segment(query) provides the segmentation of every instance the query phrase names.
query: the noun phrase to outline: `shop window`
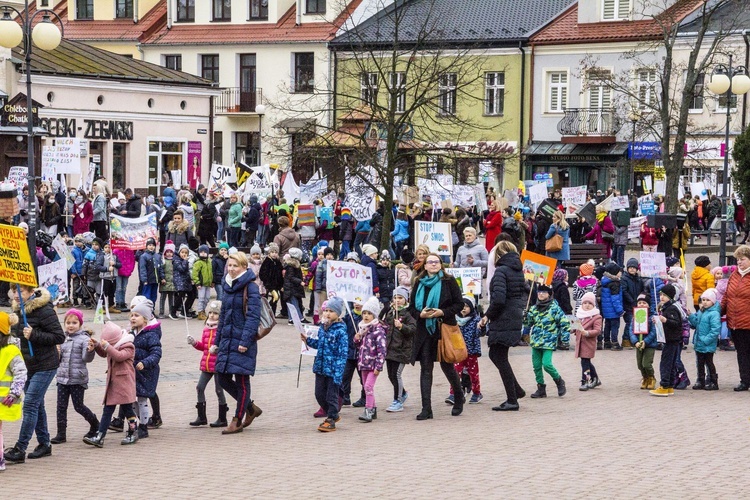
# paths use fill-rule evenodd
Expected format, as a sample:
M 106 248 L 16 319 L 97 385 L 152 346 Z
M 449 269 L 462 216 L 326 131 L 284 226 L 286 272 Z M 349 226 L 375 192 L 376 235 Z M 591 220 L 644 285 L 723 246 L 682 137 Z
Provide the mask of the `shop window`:
M 182 71 L 182 59 L 181 55 L 164 55 L 164 66 L 169 69 L 177 71 Z
M 503 114 L 504 110 L 504 93 L 505 89 L 504 80 L 504 72 L 487 72 L 485 75 L 485 115 L 489 115 L 498 116 Z
M 439 76 L 438 95 L 439 114 L 447 116 L 456 114 L 457 81 L 457 73 L 444 73 Z
M 223 164 L 223 135 L 222 131 L 213 131 L 213 153 L 212 158 L 214 163 Z
M 396 113 L 404 113 L 406 108 L 406 72 L 392 72 L 390 75 L 391 94 L 393 101 L 393 107 Z
M 360 93 L 363 103 L 374 108 L 377 103 L 378 87 L 378 74 L 374 72 L 365 72 L 361 74 L 360 81 Z
M 268 0 L 250 0 L 250 11 L 249 20 L 253 21 L 266 20 L 268 19 Z
M 313 93 L 315 87 L 314 74 L 314 65 L 315 57 L 314 53 L 294 53 L 294 89 L 295 93 Z
M 115 18 L 133 18 L 133 0 L 116 0 L 115 5 Z
M 161 141 L 149 141 L 148 180 L 149 194 L 159 195 L 170 181 L 174 184 L 175 189 L 179 189 L 179 186 L 184 183 L 182 174 L 184 162 L 184 146 L 183 142 Z
M 219 82 L 219 54 L 212 54 L 210 55 L 201 55 L 201 74 L 202 78 L 209 80 L 215 83 Z
M 306 0 L 306 14 L 326 14 L 326 0 Z
M 260 134 L 257 132 L 235 132 L 235 157 L 236 161 L 245 163 L 247 165 L 254 166 L 259 164 L 260 148 Z
M 94 20 L 94 0 L 76 0 L 76 20 Z
M 112 183 L 113 189 L 122 189 L 126 188 L 127 150 L 127 143 L 113 143 L 112 150 L 113 154 L 112 161 Z
M 177 22 L 194 22 L 195 18 L 195 0 L 177 0 Z
M 231 21 L 231 0 L 212 0 L 212 15 L 214 21 Z

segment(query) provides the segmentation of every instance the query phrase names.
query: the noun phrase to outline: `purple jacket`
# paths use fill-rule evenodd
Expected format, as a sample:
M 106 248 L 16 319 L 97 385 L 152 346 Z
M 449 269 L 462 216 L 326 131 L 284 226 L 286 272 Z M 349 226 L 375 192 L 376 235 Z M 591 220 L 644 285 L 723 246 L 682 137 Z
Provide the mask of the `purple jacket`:
M 383 371 L 383 366 L 385 361 L 386 349 L 386 332 L 382 323 L 378 322 L 377 324 L 368 326 L 363 337 L 360 341 L 355 340 L 355 344 L 359 344 L 358 363 L 358 368 L 362 371 L 375 371 L 373 370 Z

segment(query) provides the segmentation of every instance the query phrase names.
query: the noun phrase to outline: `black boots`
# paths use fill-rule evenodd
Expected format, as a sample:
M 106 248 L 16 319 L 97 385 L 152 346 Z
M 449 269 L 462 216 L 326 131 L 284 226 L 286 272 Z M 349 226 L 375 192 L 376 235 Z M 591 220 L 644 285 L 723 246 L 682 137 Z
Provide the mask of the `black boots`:
M 424 420 L 431 419 L 433 418 L 433 414 L 431 409 L 425 409 L 423 408 L 420 414 L 417 415 L 416 420 L 422 421 Z
M 537 384 L 537 391 L 533 393 L 530 397 L 534 399 L 539 398 L 545 398 L 547 397 L 546 390 L 546 384 Z
M 89 422 L 90 426 L 90 429 L 88 433 L 86 433 L 84 437 L 92 438 L 96 436 L 98 434 L 98 430 L 100 423 L 98 419 L 95 419 Z
M 554 380 L 558 390 L 558 396 L 561 397 L 565 395 L 566 393 L 566 387 L 565 382 L 562 378 L 562 377 L 557 378 L 559 379 Z
M 228 423 L 227 421 L 228 405 L 226 404 L 220 404 L 219 407 L 219 414 L 218 419 L 214 422 L 209 425 L 213 428 L 218 428 L 227 427 Z
M 697 380 L 693 385 L 692 389 L 695 390 L 702 390 L 706 389 L 706 387 L 705 376 L 701 376 L 700 373 Z
M 189 423 L 190 426 L 202 426 L 208 424 L 206 412 L 206 402 L 197 402 L 196 407 L 198 416 L 196 420 Z
M 50 443 L 53 444 L 61 444 L 66 442 L 66 426 L 58 425 L 58 428 L 57 435 L 51 439 L 50 438 Z
M 453 407 L 451 411 L 451 416 L 458 416 L 462 414 L 464 404 L 466 399 L 463 393 L 458 393 L 460 394 L 455 394 L 455 397 Z
M 719 390 L 718 383 L 718 374 L 714 374 L 710 377 L 710 381 L 706 384 L 705 389 L 705 390 L 710 391 L 714 391 Z
M 95 436 L 91 437 L 86 436 L 83 438 L 83 442 L 89 445 L 94 446 L 98 448 L 102 448 L 103 446 L 104 434 L 98 431 Z

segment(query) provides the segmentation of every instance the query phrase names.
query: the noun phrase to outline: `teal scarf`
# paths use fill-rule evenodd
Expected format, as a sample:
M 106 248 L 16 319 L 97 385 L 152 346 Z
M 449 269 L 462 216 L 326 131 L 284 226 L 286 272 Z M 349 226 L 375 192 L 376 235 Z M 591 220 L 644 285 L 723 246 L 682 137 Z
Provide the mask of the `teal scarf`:
M 420 279 L 415 299 L 415 305 L 420 311 L 427 308 L 439 309 L 442 286 L 443 271 L 439 271 L 439 273 L 431 277 L 427 275 Z M 437 329 L 438 318 L 427 318 L 425 321 L 427 329 L 430 335 L 434 335 Z M 425 301 L 425 288 L 430 288 L 430 289 Z

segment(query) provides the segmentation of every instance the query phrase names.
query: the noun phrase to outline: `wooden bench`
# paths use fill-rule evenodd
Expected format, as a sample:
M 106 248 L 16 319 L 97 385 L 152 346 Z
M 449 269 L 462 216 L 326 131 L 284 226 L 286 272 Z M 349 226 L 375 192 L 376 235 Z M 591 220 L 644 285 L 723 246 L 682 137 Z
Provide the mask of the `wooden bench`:
M 606 262 L 606 245 L 602 244 L 570 244 L 570 259 L 564 262 L 563 268 L 568 271 L 569 279 L 568 283 L 572 284 L 578 277 L 579 273 L 579 266 L 592 258 L 596 263 L 595 267 Z

